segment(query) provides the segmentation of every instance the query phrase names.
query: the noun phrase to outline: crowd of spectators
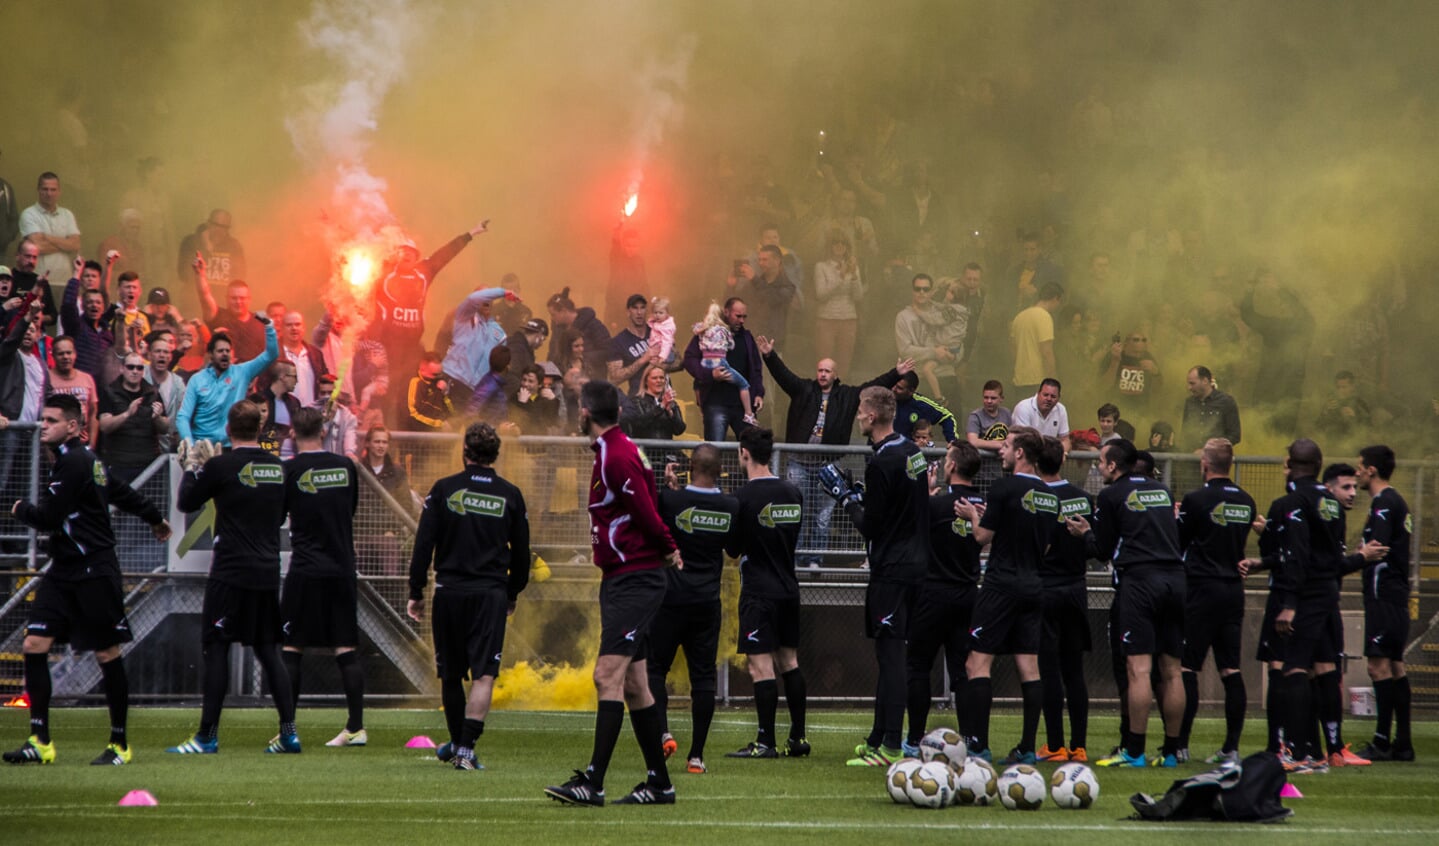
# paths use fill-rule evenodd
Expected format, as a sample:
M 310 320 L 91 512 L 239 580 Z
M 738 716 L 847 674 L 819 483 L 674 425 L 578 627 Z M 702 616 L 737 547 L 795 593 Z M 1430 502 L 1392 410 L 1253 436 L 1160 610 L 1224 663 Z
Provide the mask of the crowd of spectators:
M 426 256 L 409 241 L 384 262 L 367 330 L 348 338 L 352 316 L 273 299 L 283 288 L 248 276 L 246 254 L 229 211 L 217 208 L 178 243 L 160 244 L 140 208 L 122 209 L 118 231 L 96 238 L 63 205 L 61 176 L 47 171 L 36 179 L 36 203 L 4 221 L 13 268 L 0 268 L 0 424 L 35 421 L 44 395 L 71 392 L 86 411 L 84 435 L 118 470 L 131 473 L 184 439 L 224 440 L 224 412 L 233 400 L 254 396 L 267 409 L 263 443 L 289 454 L 288 421 L 303 406 L 322 409 L 330 448 L 395 463 L 388 432 L 455 432 L 477 416 L 513 435 L 574 435 L 579 392 L 588 380 L 608 379 L 626 390 L 622 424 L 634 437 L 728 439 L 757 422 L 770 424 L 794 443 L 836 445 L 854 441 L 851 376 L 878 372 L 897 356 L 902 367 L 869 381 L 895 388 L 898 432 L 933 444 L 962 438 L 991 456 L 1009 425 L 1030 425 L 1078 449 L 1130 430 L 1154 447 L 1194 451 L 1213 435 L 1238 443 L 1255 431 L 1282 438 L 1310 430 L 1344 443 L 1395 417 L 1439 417 L 1439 406 L 1409 409 L 1390 388 L 1384 326 L 1403 301 L 1401 279 L 1385 283 L 1399 295 L 1364 312 L 1368 346 L 1335 342 L 1325 357 L 1311 355 L 1318 325 L 1306 298 L 1260 262 L 1239 271 L 1250 253 L 1217 247 L 1200 208 L 1185 216 L 1182 203 L 1127 223 L 1104 201 L 1083 202 L 1062 173 L 1042 169 L 1020 199 L 983 205 L 936 176 L 935 157 L 882 109 L 869 133 L 831 139 L 831 155 L 788 172 L 762 155 L 742 165 L 724 156 L 714 171 L 724 220 L 703 233 L 731 255 L 727 274 L 696 271 L 698 282 L 660 282 L 646 273 L 640 235 L 625 222 L 615 229 L 608 285 L 599 290 L 562 287 L 545 299 L 527 300 L 518 273 L 478 285 L 433 327 L 424 318 L 434 279 L 488 228 L 486 220 Z M 1085 143 L 1101 146 L 1106 105 L 1093 94 L 1075 113 Z M 1332 390 L 1318 409 L 1305 406 L 1306 371 L 1317 362 L 1332 369 Z M 174 285 L 193 285 L 199 314 L 183 315 L 170 294 Z M 796 479 L 806 480 L 816 459 L 797 462 Z

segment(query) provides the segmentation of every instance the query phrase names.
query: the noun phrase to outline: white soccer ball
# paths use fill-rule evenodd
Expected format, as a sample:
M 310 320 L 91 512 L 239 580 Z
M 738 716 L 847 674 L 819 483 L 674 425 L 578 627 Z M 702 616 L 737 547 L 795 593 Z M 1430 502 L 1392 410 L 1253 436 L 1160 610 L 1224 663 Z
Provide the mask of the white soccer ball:
M 938 761 L 946 764 L 957 772 L 961 770 L 967 757 L 967 748 L 962 738 L 957 731 L 947 728 L 937 728 L 927 733 L 918 744 L 922 760 L 926 762 Z
M 906 804 L 910 802 L 907 791 L 910 777 L 924 762 L 916 758 L 905 758 L 891 764 L 887 771 L 886 778 L 886 787 L 890 796 L 895 803 Z
M 1007 809 L 1032 811 L 1039 809 L 1043 803 L 1046 792 L 1046 784 L 1043 776 L 1035 767 L 1028 765 L 1016 765 L 1008 768 L 998 777 L 998 789 L 1001 802 Z
M 998 799 L 997 775 L 991 764 L 982 758 L 971 756 L 966 760 L 957 776 L 956 804 L 982 806 L 993 804 Z
M 1100 786 L 1094 773 L 1085 763 L 1067 763 L 1055 770 L 1050 779 L 1051 795 L 1057 806 L 1063 809 L 1088 809 L 1099 796 Z
M 946 763 L 934 761 L 927 763 L 923 763 L 910 775 L 906 792 L 910 801 L 914 806 L 922 808 L 943 808 L 953 803 L 956 787 L 956 779 L 953 771 Z

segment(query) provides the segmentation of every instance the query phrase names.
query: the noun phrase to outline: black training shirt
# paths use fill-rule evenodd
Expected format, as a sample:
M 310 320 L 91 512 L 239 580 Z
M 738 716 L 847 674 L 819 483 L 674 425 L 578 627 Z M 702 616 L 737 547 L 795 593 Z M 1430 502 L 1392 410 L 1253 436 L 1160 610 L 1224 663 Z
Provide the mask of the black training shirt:
M 1069 532 L 1066 519 L 1072 515 L 1091 519 L 1093 512 L 1093 500 L 1084 490 L 1064 480 L 1047 483 L 1059 500 L 1059 511 L 1049 549 L 1041 563 L 1040 570 L 1041 580 L 1046 587 L 1059 587 L 1083 582 L 1093 550 L 1087 536 L 1077 538 Z
M 724 546 L 730 556 L 740 558 L 741 595 L 780 599 L 798 599 L 799 589 L 794 567 L 803 509 L 801 493 L 793 484 L 777 477 L 770 476 L 751 480 L 737 490 L 738 519 Z
M 1245 547 L 1257 511 L 1253 498 L 1228 478 L 1215 478 L 1206 481 L 1203 486 L 1185 495 L 1181 503 L 1178 519 L 1179 538 L 1187 579 L 1221 579 L 1227 581 L 1241 581 L 1237 565 L 1245 556 Z
M 678 547 L 684 567 L 667 569 L 667 589 L 664 601 L 666 605 L 686 605 L 719 600 L 726 541 L 735 525 L 740 508 L 738 498 L 720 493 L 719 488 L 703 488 L 688 486 L 679 490 L 664 489 L 659 492 L 659 511 Z
M 1372 499 L 1363 533 L 1364 541 L 1376 540 L 1390 548 L 1384 560 L 1364 566 L 1364 597 L 1371 599 L 1377 599 L 1395 603 L 1407 603 L 1410 593 L 1410 555 L 1412 520 L 1407 503 L 1393 487 L 1387 487 Z
M 433 561 L 436 574 L 436 589 L 475 592 L 503 587 L 512 601 L 527 586 L 530 570 L 530 533 L 525 502 L 519 489 L 496 474 L 492 468 L 468 463 L 463 472 L 436 480 L 424 502 L 413 551 L 409 577 L 410 599 L 421 600 L 428 580 L 428 571 Z
M 277 590 L 279 586 L 280 527 L 284 519 L 284 469 L 276 456 L 256 446 L 243 446 L 212 458 L 197 472 L 185 472 L 181 479 L 177 501 L 179 510 L 196 513 L 212 499 L 216 507 L 210 577 L 220 582 L 251 590 Z
M 968 520 L 955 516 L 954 503 L 961 498 L 979 507 L 985 503 L 984 495 L 969 485 L 951 484 L 946 490 L 931 497 L 929 503 L 930 560 L 926 581 L 934 585 L 977 585 L 981 572 L 981 546 L 974 537 L 974 527 Z
M 928 464 L 919 447 L 910 440 L 895 432 L 875 445 L 865 471 L 865 500 L 862 506 L 852 503 L 846 510 L 863 536 L 867 539 L 871 580 L 917 584 L 923 580 L 930 559 Z
M 23 523 L 37 530 L 50 532 L 49 549 L 53 564 L 47 576 L 57 581 L 75 581 L 112 574 L 116 568 L 113 550 L 116 544 L 108 508 L 113 505 L 154 525 L 162 522 L 163 516 L 157 508 L 122 480 L 111 478 L 100 460 L 76 437 L 58 446 L 45 488 L 40 490 L 38 503 L 20 502 L 14 516 Z
M 1039 476 L 1017 473 L 997 481 L 991 486 L 980 526 L 994 532 L 983 588 L 1037 600 L 1041 591 L 1040 566 L 1052 537 L 1059 510 L 1059 498 Z
M 358 480 L 354 463 L 347 457 L 324 451 L 307 451 L 298 454 L 285 463 L 285 502 L 289 520 L 291 551 L 290 572 L 315 577 L 354 577 L 356 573 L 353 536 L 354 520 L 358 502 Z
M 1113 482 L 1101 491 L 1097 498 L 1094 517 L 1091 521 L 1098 553 L 1122 573 L 1128 568 L 1149 565 L 1181 567 L 1181 554 L 1172 498 L 1168 489 L 1155 480 L 1140 476 L 1131 476 Z

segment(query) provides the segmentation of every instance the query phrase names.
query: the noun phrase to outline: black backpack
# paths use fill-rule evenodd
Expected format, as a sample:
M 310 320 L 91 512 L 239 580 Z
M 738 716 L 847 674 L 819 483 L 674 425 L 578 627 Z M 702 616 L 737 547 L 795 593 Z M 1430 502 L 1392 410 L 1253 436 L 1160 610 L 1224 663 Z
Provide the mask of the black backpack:
M 1140 792 L 1129 799 L 1136 812 L 1134 819 L 1163 822 L 1168 821 L 1203 820 L 1268 823 L 1281 821 L 1293 815 L 1292 809 L 1285 808 L 1280 801 L 1280 792 L 1288 780 L 1276 754 L 1265 751 L 1248 756 L 1237 766 L 1223 767 L 1188 778 L 1174 781 L 1167 792 L 1157 800 Z

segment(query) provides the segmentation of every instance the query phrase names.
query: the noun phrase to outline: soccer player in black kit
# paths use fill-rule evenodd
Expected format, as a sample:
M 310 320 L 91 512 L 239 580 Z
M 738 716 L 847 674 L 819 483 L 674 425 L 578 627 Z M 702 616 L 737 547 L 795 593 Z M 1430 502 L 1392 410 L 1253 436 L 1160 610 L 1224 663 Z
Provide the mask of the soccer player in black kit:
M 726 540 L 726 552 L 740 560 L 741 587 L 739 604 L 738 653 L 745 655 L 754 688 L 759 727 L 755 741 L 725 756 L 733 758 L 775 758 L 780 755 L 804 757 L 812 751 L 806 737 L 807 686 L 796 656 L 800 633 L 800 593 L 795 571 L 795 558 L 802 518 L 802 495 L 797 486 L 769 471 L 773 450 L 773 431 L 753 426 L 740 433 L 740 463 L 748 481 L 736 493 L 739 505 L 736 528 Z M 782 750 L 777 749 L 775 722 L 779 692 L 777 678 L 783 679 L 791 719 L 789 735 Z
M 213 558 L 202 606 L 203 703 L 199 729 L 192 738 L 165 751 L 180 754 L 213 754 L 218 752 L 219 721 L 230 678 L 230 646 L 237 642 L 251 646 L 279 714 L 280 732 L 264 751 L 268 753 L 300 753 L 302 749 L 295 725 L 295 701 L 279 653 L 281 630 L 279 602 L 280 572 L 280 528 L 284 518 L 284 470 L 278 458 L 258 446 L 262 409 L 256 403 L 241 400 L 230 407 L 226 430 L 233 449 L 206 461 L 200 469 L 185 469 L 176 501 L 180 511 L 197 512 L 213 499 L 215 506 Z
M 1129 731 L 1117 753 L 1097 762 L 1101 766 L 1146 766 L 1146 731 L 1153 694 L 1151 672 L 1157 655 L 1161 678 L 1160 703 L 1166 738 L 1154 766 L 1177 767 L 1178 734 L 1184 710 L 1184 692 L 1180 671 L 1184 634 L 1184 576 L 1175 513 L 1170 493 L 1160 482 L 1133 473 L 1139 453 L 1128 439 L 1116 439 L 1103 446 L 1098 467 L 1109 484 L 1097 497 L 1093 524 L 1081 517 L 1068 518 L 1069 530 L 1077 535 L 1092 532 L 1099 557 L 1111 561 L 1120 578 L 1116 600 L 1120 605 L 1120 636 L 1126 659 Z
M 326 746 L 363 746 L 368 742 L 363 720 L 364 677 L 356 650 L 359 640 L 357 613 L 358 596 L 353 527 L 358 501 L 358 477 L 351 459 L 323 450 L 323 416 L 318 409 L 301 408 L 291 421 L 297 455 L 285 463 L 285 510 L 289 517 L 291 559 L 282 594 L 281 611 L 283 638 L 282 658 L 289 676 L 296 706 L 300 697 L 303 653 L 310 648 L 333 651 L 349 712 L 346 725 Z
M 866 636 L 874 640 L 878 672 L 872 731 L 847 763 L 852 766 L 886 766 L 900 757 L 907 695 L 905 646 L 913 604 L 930 562 L 928 464 L 917 444 L 894 431 L 895 395 L 890 389 L 872 385 L 861 392 L 857 416 L 863 433 L 871 440 L 874 453 L 866 465 L 864 487 L 857 487 L 832 464 L 820 469 L 821 485 L 835 498 L 867 541 L 870 573 L 865 602 Z
M 171 529 L 157 508 L 120 480 L 111 478 L 100 461 L 79 439 L 83 430 L 81 405 L 73 395 L 55 394 L 45 400 L 40 415 L 41 442 L 55 453 L 46 486 L 41 489 L 38 504 L 15 500 L 8 512 L 17 520 L 37 530 L 50 532 L 49 549 L 52 564 L 41 580 L 30 610 L 22 648 L 25 688 L 29 696 L 31 735 L 19 749 L 3 753 L 4 761 L 14 764 L 55 762 L 56 751 L 50 736 L 49 711 L 52 687 L 47 655 L 54 643 L 69 643 L 75 651 L 93 650 L 101 671 L 111 726 L 109 743 L 93 765 L 124 765 L 133 759 L 127 737 L 128 687 L 120 646 L 131 639 L 123 602 L 121 575 L 114 549 L 116 543 L 109 516 L 110 504 L 149 522 L 157 539 L 168 539 Z
M 984 504 L 984 496 L 972 484 L 982 465 L 979 451 L 967 442 L 957 441 L 950 443 L 941 468 L 946 486 L 929 500 L 930 562 L 911 622 L 907 654 L 908 731 L 903 751 L 906 756 L 919 757 L 918 743 L 924 735 L 932 698 L 931 674 L 939 649 L 943 649 L 956 709 L 963 698 L 970 623 L 981 567 L 981 545 L 975 540 L 973 523 L 955 515 L 954 502 L 962 499 L 979 506 Z
M 1209 759 L 1210 764 L 1239 763 L 1238 746 L 1244 723 L 1248 697 L 1240 667 L 1241 641 L 1245 605 L 1244 584 L 1238 565 L 1245 557 L 1245 546 L 1257 513 L 1254 499 L 1229 478 L 1233 460 L 1233 445 L 1225 438 L 1211 438 L 1203 446 L 1199 463 L 1204 485 L 1184 496 L 1178 514 L 1178 526 L 1186 579 L 1185 646 L 1181 663 L 1186 702 L 1176 757 L 1181 763 L 1187 760 L 1190 735 L 1199 704 L 1198 674 L 1211 650 L 1224 688 L 1225 740 L 1217 753 Z
M 1329 769 L 1322 757 L 1313 762 L 1295 760 L 1281 744 L 1296 744 L 1312 736 L 1314 696 L 1319 696 L 1318 711 L 1321 722 L 1338 727 L 1341 705 L 1337 658 L 1343 647 L 1339 605 L 1339 582 L 1348 565 L 1345 559 L 1345 523 L 1343 506 L 1316 477 L 1323 463 L 1322 451 L 1313 440 L 1299 439 L 1289 444 L 1285 466 L 1289 492 L 1272 503 L 1260 542 L 1261 560 L 1245 560 L 1242 573 L 1263 567 L 1272 570 L 1271 591 L 1261 634 L 1260 659 L 1271 663 L 1270 749 L 1284 752 L 1285 768 L 1295 773 Z M 1309 673 L 1315 674 L 1317 686 L 1312 688 Z M 1274 662 L 1282 662 L 1277 673 L 1272 670 Z
M 689 774 L 705 773 L 704 750 L 715 711 L 717 683 L 716 661 L 721 624 L 721 580 L 724 561 L 724 546 L 734 528 L 739 506 L 738 500 L 720 491 L 721 459 L 719 450 L 711 444 L 701 444 L 690 453 L 688 485 L 681 486 L 674 463 L 665 467 L 667 489 L 659 492 L 659 511 L 680 550 L 683 566 L 667 569 L 666 595 L 652 627 L 648 667 L 649 686 L 663 723 L 662 745 L 668 757 L 678 748 L 668 727 L 666 678 L 680 646 L 684 649 L 691 689 L 692 735 L 686 765 Z
M 983 583 L 977 595 L 969 633 L 970 651 L 966 664 L 967 680 L 960 718 L 971 754 L 991 761 L 989 726 L 993 700 L 991 674 L 995 655 L 1012 654 L 1021 683 L 1023 716 L 1021 740 L 1008 756 L 1010 763 L 1034 763 L 1036 734 L 1043 704 L 1038 662 L 1042 625 L 1040 568 L 1059 516 L 1059 498 L 1035 472 L 1044 441 L 1035 429 L 1013 426 L 999 451 L 1002 467 L 1011 474 L 993 483 L 982 509 L 965 499 L 955 501 L 955 515 L 974 524 L 976 541 L 991 548 Z
M 1395 452 L 1387 446 L 1375 445 L 1359 450 L 1358 482 L 1372 497 L 1363 533 L 1364 541 L 1381 543 L 1388 551 L 1382 559 L 1367 565 L 1362 576 L 1365 614 L 1365 654 L 1376 697 L 1377 717 L 1373 739 L 1358 755 L 1371 761 L 1413 761 L 1415 757 L 1411 736 L 1411 689 L 1403 658 L 1409 626 L 1410 564 L 1412 518 L 1406 501 L 1389 483 L 1396 464 Z
M 410 564 L 408 615 L 418 622 L 423 616 L 430 567 L 436 572 L 432 626 L 442 703 L 451 739 L 435 752 L 441 761 L 452 761 L 456 770 L 482 770 L 473 749 L 483 732 L 500 666 L 507 618 L 515 612 L 517 598 L 527 585 L 530 572 L 530 534 L 526 505 L 520 490 L 492 470 L 502 443 L 491 424 L 480 422 L 468 425 L 463 440 L 464 470 L 435 482 L 425 499 Z M 472 681 L 467 699 L 463 685 L 467 677 Z
M 1096 555 L 1084 537 L 1076 537 L 1068 532 L 1065 520 L 1071 516 L 1086 517 L 1093 515 L 1093 500 L 1081 489 L 1060 476 L 1065 458 L 1063 443 L 1059 439 L 1045 436 L 1038 462 L 1039 475 L 1059 498 L 1059 518 L 1055 521 L 1053 538 L 1040 566 L 1043 633 L 1038 660 L 1043 690 L 1043 712 L 1047 741 L 1036 753 L 1038 761 L 1061 763 L 1068 761 L 1087 762 L 1087 737 L 1089 697 L 1084 670 L 1084 654 L 1093 647 L 1088 621 L 1088 594 L 1085 580 L 1089 559 Z M 1070 719 L 1070 742 L 1065 746 L 1063 716 L 1067 700 Z

